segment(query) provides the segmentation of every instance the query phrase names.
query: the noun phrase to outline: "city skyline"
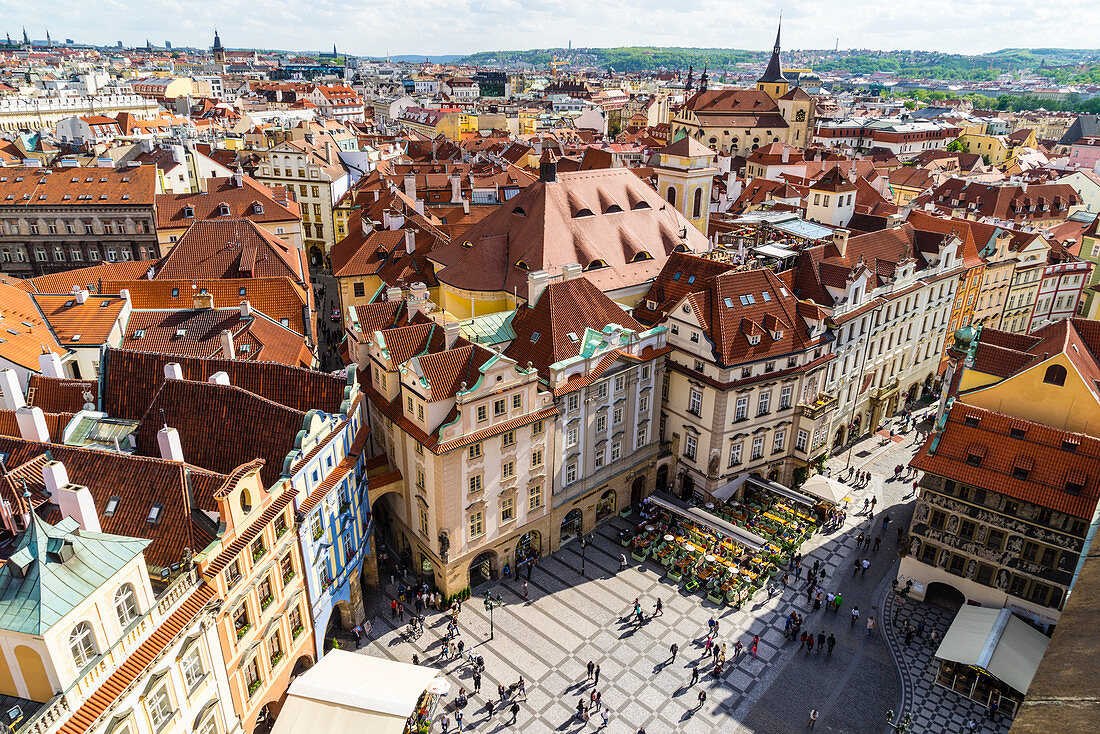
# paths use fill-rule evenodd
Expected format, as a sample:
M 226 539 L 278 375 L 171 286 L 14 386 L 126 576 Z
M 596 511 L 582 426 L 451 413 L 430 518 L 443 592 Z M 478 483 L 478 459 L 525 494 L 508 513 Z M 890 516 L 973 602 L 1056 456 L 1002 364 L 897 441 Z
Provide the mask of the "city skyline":
M 25 27 L 32 38 L 43 38 L 48 28 L 54 42 L 69 38 L 77 42 L 134 47 L 151 43 L 208 48 L 217 26 L 227 47 L 296 50 L 338 49 L 358 56 L 415 55 L 461 55 L 484 51 L 567 47 L 658 46 L 768 50 L 780 14 L 784 15 L 784 47 L 790 49 L 825 49 L 834 47 L 879 50 L 908 49 L 976 54 L 1017 47 L 1093 48 L 1100 26 L 1085 0 L 1071 0 L 1065 17 L 1076 17 L 1078 22 L 1064 26 L 1039 23 L 1038 11 L 1026 3 L 972 3 L 963 7 L 939 1 L 918 6 L 873 6 L 847 0 L 835 0 L 805 8 L 784 8 L 780 2 L 767 2 L 748 11 L 729 1 L 671 9 L 659 4 L 628 5 L 620 0 L 602 3 L 566 3 L 555 0 L 510 0 L 490 6 L 482 0 L 448 4 L 425 0 L 374 10 L 369 18 L 347 0 L 331 0 L 308 6 L 294 3 L 262 11 L 239 2 L 226 7 L 207 4 L 185 6 L 175 0 L 155 0 L 140 5 L 120 0 L 93 7 L 70 3 L 42 6 L 20 0 L 8 11 L 6 33 L 17 40 Z M 714 17 L 737 18 L 727 23 L 714 23 Z M 163 18 L 179 17 L 167 30 Z

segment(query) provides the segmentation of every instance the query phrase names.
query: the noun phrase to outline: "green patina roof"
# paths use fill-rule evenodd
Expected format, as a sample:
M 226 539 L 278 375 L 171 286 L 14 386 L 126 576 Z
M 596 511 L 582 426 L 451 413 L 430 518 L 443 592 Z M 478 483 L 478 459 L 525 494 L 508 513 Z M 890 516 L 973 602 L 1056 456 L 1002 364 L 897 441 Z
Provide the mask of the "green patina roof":
M 52 526 L 33 513 L 31 525 L 17 540 L 16 549 L 0 570 L 0 629 L 39 635 L 50 629 L 80 603 L 143 551 L 150 541 L 146 540 L 80 530 L 78 523 L 71 516 Z
M 509 310 L 475 317 L 460 323 L 460 327 L 462 336 L 475 343 L 495 345 L 511 341 L 517 337 L 512 327 L 512 320 L 515 315 L 516 310 Z

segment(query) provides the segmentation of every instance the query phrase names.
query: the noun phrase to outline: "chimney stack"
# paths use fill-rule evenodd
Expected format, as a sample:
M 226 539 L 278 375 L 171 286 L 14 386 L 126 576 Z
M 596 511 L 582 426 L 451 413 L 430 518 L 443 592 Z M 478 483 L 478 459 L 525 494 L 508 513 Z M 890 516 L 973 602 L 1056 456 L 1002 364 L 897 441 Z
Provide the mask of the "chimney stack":
M 42 466 L 42 473 L 44 486 L 46 491 L 50 497 L 56 500 L 59 489 L 69 484 L 69 478 L 66 467 L 62 462 L 56 461 L 51 461 Z
M 241 319 L 247 319 L 252 318 L 252 309 L 249 300 L 245 300 L 240 302 L 239 307 L 239 311 Z
M 228 330 L 223 330 L 220 336 L 221 340 L 222 354 L 222 358 L 231 360 L 236 358 L 235 350 L 235 346 L 232 333 Z
M 51 490 L 47 479 L 47 489 L 58 506 L 62 517 L 72 517 L 79 525 L 84 530 L 92 532 L 102 532 L 101 526 L 92 495 L 88 487 L 70 483 L 63 465 L 59 462 L 52 462 L 44 467 L 43 473 L 45 479 L 47 469 L 53 464 L 59 467 L 64 477 L 64 482 L 57 484 L 55 489 Z
M 183 463 L 184 459 L 182 444 L 178 432 L 175 428 L 165 426 L 157 432 L 158 445 L 161 458 L 170 461 Z
M 782 164 L 786 164 L 789 162 L 790 150 L 789 146 L 785 145 L 782 145 L 781 160 Z
M 2 404 L 4 409 L 9 410 L 18 410 L 25 406 L 24 396 L 18 380 L 18 377 L 14 370 L 9 368 L 0 371 L 0 390 L 2 390 Z
M 205 290 L 201 290 L 193 294 L 193 304 L 195 309 L 211 309 L 214 307 L 212 294 Z
M 532 308 L 537 305 L 538 300 L 550 282 L 550 276 L 548 272 L 544 270 L 537 270 L 529 272 L 527 277 L 528 287 L 527 305 Z
M 446 348 L 451 349 L 457 339 L 460 335 L 460 324 L 456 321 L 449 321 L 444 324 L 444 326 Z
M 386 296 L 386 301 L 391 302 L 396 302 L 402 300 L 402 289 L 399 287 L 390 287 L 385 290 Z
M 80 289 L 75 291 L 75 299 L 77 304 L 85 304 L 89 296 L 89 291 L 85 289 Z
M 222 370 L 214 373 L 208 378 L 208 382 L 212 384 L 223 385 L 227 386 L 231 384 L 228 374 Z
M 52 352 L 45 352 L 39 355 L 40 374 L 49 377 L 61 378 L 65 378 L 59 355 Z
M 570 280 L 581 276 L 583 269 L 579 263 L 570 263 L 562 266 L 562 280 Z
M 540 158 L 539 177 L 540 181 L 545 182 L 555 182 L 557 174 L 557 158 L 555 154 L 549 150 L 545 150 Z
M 16 410 L 16 418 L 20 436 L 25 440 L 43 443 L 50 443 L 50 438 L 43 412 L 39 407 L 25 407 Z
M 413 174 L 406 174 L 404 177 L 404 193 L 411 199 L 416 200 L 416 176 Z
M 415 231 L 411 229 L 404 229 L 404 235 L 405 249 L 407 254 L 413 254 L 415 250 Z
M 451 190 L 451 203 L 458 203 L 462 201 L 461 182 L 461 177 L 457 174 L 451 174 L 450 178 Z
M 171 362 L 165 364 L 163 368 L 165 379 L 183 380 L 182 366 L 179 363 Z
M 469 215 L 470 211 L 470 201 L 466 199 L 462 199 L 462 203 L 464 215 Z
M 832 239 L 839 252 L 840 257 L 846 257 L 846 249 L 850 233 L 850 230 L 843 228 L 838 228 L 833 231 Z

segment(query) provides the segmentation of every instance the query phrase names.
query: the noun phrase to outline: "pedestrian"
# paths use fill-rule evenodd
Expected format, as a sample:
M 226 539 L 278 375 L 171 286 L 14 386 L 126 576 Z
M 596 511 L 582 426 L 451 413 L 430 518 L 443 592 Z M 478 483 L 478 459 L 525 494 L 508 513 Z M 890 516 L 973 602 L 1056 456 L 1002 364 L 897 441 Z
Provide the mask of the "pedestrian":
M 900 595 L 895 595 L 895 605 L 893 618 L 892 623 L 896 625 L 901 611 L 904 607 L 905 603 L 905 598 Z
M 795 576 L 796 580 L 800 580 L 802 572 L 802 566 L 800 561 L 795 561 Z
M 449 730 L 450 726 L 450 722 L 448 716 L 444 715 L 440 722 L 442 734 L 446 734 Z
M 994 701 L 990 703 L 988 710 L 987 717 L 990 721 L 995 721 L 996 717 L 999 707 L 998 701 Z
M 977 730 L 977 724 L 976 719 L 970 718 L 967 723 L 967 730 L 972 732 Z
M 587 673 L 586 679 L 591 681 L 593 673 L 595 667 L 593 661 L 589 660 L 586 667 Z
M 810 729 L 814 729 L 817 721 L 819 717 L 819 713 L 817 709 L 811 709 L 809 715 L 809 719 L 806 728 Z
M 391 602 L 391 618 L 397 618 L 398 603 L 397 599 L 393 599 Z
M 825 644 L 826 638 L 824 629 L 817 634 L 817 652 L 820 653 Z
M 524 599 L 528 599 L 528 585 L 527 581 L 524 581 L 522 585 L 522 595 Z
M 600 666 L 601 665 L 597 664 L 594 669 L 593 679 L 594 683 L 594 686 L 598 685 L 600 674 Z M 522 677 L 521 680 L 522 682 Z
M 711 649 L 712 656 L 715 661 L 717 661 L 719 657 L 720 653 L 720 647 L 716 642 Z
M 620 571 L 627 567 L 627 561 L 625 553 L 620 553 Z
M 850 626 L 854 626 L 854 624 L 859 620 L 860 612 L 858 606 L 854 606 L 852 610 L 851 615 L 851 621 Z
M 865 575 L 870 565 L 870 562 L 868 558 L 865 558 L 861 563 L 861 578 Z
M 464 640 L 459 639 L 457 646 L 457 657 L 461 658 L 465 645 Z
M 861 567 L 861 560 L 857 557 L 854 561 L 853 568 L 853 572 L 852 577 L 855 577 L 859 571 Z
M 609 722 L 609 713 L 606 709 L 601 712 L 602 723 L 600 728 L 606 728 Z
M 491 718 L 494 713 L 494 705 L 493 701 L 490 697 L 485 703 L 485 707 L 488 717 Z
M 814 592 L 814 587 L 811 585 L 807 587 L 806 596 L 807 594 L 807 603 L 810 603 L 812 601 Z
M 518 715 L 520 708 L 518 703 L 513 702 L 510 711 L 511 715 L 511 719 L 508 725 L 512 725 L 516 724 Z
M 721 646 L 720 657 L 721 661 L 725 661 L 726 657 L 727 650 L 727 646 L 724 641 Z
M 783 574 L 782 578 L 782 582 L 784 586 L 788 586 L 789 584 L 789 580 L 790 576 L 789 572 L 785 571 Z
M 911 626 L 908 621 L 906 621 L 905 630 L 905 641 L 906 645 L 910 644 L 915 631 L 915 627 Z
M 403 621 L 404 617 L 404 606 L 400 604 L 398 604 L 398 611 L 399 621 Z
M 655 609 L 654 616 L 663 616 L 663 606 L 662 599 L 658 598 L 655 604 Z
M 875 627 L 875 621 L 873 616 L 868 616 L 866 627 L 866 632 L 867 636 L 871 635 Z
M 697 663 L 692 662 L 692 669 L 691 678 L 689 686 L 694 686 L 698 682 L 699 678 L 699 672 Z
M 922 617 L 919 622 L 917 626 L 916 632 L 918 636 L 923 637 L 926 624 L 925 618 Z
M 473 674 L 473 680 L 474 692 L 479 693 L 480 691 L 482 678 L 480 672 L 476 669 Z
M 821 588 L 818 586 L 814 594 L 813 608 L 815 612 L 816 611 L 821 609 L 823 598 L 823 593 Z
M 506 696 L 506 690 L 503 684 L 499 682 L 498 686 L 498 690 L 499 702 L 503 706 Z
M 800 645 L 799 650 L 802 650 L 806 645 L 807 638 L 807 634 L 804 630 L 800 636 Z
M 676 657 L 678 652 L 678 646 L 675 642 L 670 645 L 670 654 L 671 652 L 670 662 L 675 662 Z
M 842 593 L 838 592 L 835 596 L 834 603 L 833 614 L 837 613 L 841 607 L 843 603 L 843 598 Z
M 754 658 L 757 657 L 757 653 L 759 640 L 759 635 L 753 635 L 752 643 L 751 648 L 751 653 Z
M 806 650 L 807 654 L 812 653 L 814 648 L 815 643 L 815 639 L 812 633 L 807 633 L 806 640 Z
M 861 549 L 864 541 L 864 535 L 865 534 L 861 533 L 857 536 L 857 549 Z
M 888 526 L 891 521 L 891 517 L 887 514 L 882 521 L 882 532 L 884 533 Z
M 529 559 L 526 565 L 526 580 L 529 582 L 531 578 L 532 568 L 534 564 L 534 559 Z
M 709 655 L 713 644 L 713 640 L 712 636 L 708 634 L 705 639 L 704 646 L 704 656 Z
M 871 509 L 873 515 L 875 508 L 877 504 L 877 496 L 873 496 L 871 500 Z M 870 474 L 868 471 L 867 476 L 868 481 L 870 481 Z
M 517 685 L 519 693 L 523 695 L 524 702 L 527 700 L 526 695 L 526 687 L 525 680 L 522 675 L 518 680 Z M 597 666 L 596 671 L 596 678 L 598 683 L 598 674 L 599 666 Z
M 743 651 L 743 645 L 741 641 L 737 640 L 734 645 L 734 651 L 735 657 L 740 657 Z
M 455 713 L 456 731 L 461 732 L 463 727 L 462 726 L 463 715 L 461 709 L 457 709 Z
M 596 710 L 600 710 L 602 707 L 602 693 L 597 691 L 594 695 L 594 701 Z
M 697 709 L 701 709 L 706 702 L 707 694 L 705 690 L 701 690 L 698 695 L 698 702 Z
M 831 656 L 834 647 L 836 643 L 836 639 L 832 633 L 830 633 L 826 641 L 827 642 L 828 650 L 827 655 Z
M 881 535 L 876 535 L 874 539 L 873 545 L 872 552 L 876 552 L 879 548 L 881 541 Z

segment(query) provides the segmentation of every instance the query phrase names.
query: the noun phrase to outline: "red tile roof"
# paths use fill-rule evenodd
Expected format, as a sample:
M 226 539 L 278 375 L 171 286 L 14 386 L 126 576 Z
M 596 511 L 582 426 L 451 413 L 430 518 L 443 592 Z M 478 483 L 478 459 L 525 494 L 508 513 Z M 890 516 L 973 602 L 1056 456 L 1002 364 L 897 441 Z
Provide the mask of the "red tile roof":
M 76 413 L 83 409 L 85 393 L 91 393 L 93 405 L 97 403 L 98 382 L 94 380 L 76 380 L 65 378 L 54 378 L 36 374 L 31 374 L 28 379 L 27 398 L 28 405 L 36 406 L 48 413 Z
M 279 194 L 274 189 L 247 176 L 242 176 L 240 186 L 236 185 L 233 177 L 212 178 L 206 179 L 206 192 L 178 194 L 157 194 L 157 229 L 174 229 L 188 227 L 197 220 L 208 219 L 239 218 L 266 223 L 300 221 L 301 215 L 299 203 L 288 197 L 284 188 Z M 224 203 L 229 209 L 229 215 L 220 214 L 220 208 Z M 186 216 L 187 208 L 191 208 L 191 217 Z
M 43 206 L 79 209 L 105 207 L 152 207 L 154 203 L 157 170 L 152 165 L 122 168 L 47 168 L 5 167 L 0 173 L 0 206 L 16 207 L 23 206 L 32 207 Z
M 1092 519 L 1100 494 L 1100 439 L 1057 429 L 957 402 L 949 413 L 944 431 L 928 439 L 911 462 L 913 468 L 1088 520 Z M 1014 476 L 1014 469 L 1023 466 L 1021 459 L 1031 462 L 1032 467 L 1025 477 Z M 1066 490 L 1069 481 L 1082 485 L 1078 494 Z M 1026 430 L 1023 438 L 1015 438 L 1010 434 L 1013 428 Z M 1075 444 L 1075 451 L 1064 450 L 1063 442 Z
M 32 297 L 60 342 L 70 346 L 78 346 L 82 344 L 99 344 L 106 343 L 114 327 L 119 323 L 121 313 L 125 305 L 125 300 L 117 296 L 106 296 L 92 295 L 82 304 L 78 303 L 74 295 L 33 294 Z
M 304 253 L 247 219 L 198 220 L 190 226 L 169 252 L 156 266 L 155 277 L 162 279 L 187 279 L 199 274 L 207 278 L 289 277 L 298 282 L 308 282 L 308 271 Z

